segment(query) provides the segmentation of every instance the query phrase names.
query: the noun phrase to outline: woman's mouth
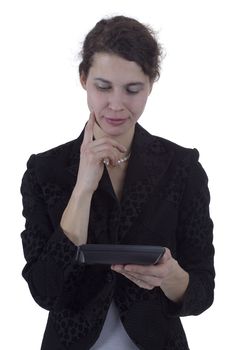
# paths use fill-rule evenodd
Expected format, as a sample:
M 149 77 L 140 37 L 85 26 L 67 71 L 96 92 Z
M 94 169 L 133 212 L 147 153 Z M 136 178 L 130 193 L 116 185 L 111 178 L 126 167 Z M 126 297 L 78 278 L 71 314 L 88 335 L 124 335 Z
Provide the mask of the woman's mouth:
M 105 117 L 105 121 L 109 124 L 115 126 L 121 125 L 125 123 L 126 122 L 126 118 L 123 119 L 119 118 L 115 119 L 117 118 L 113 118 Z

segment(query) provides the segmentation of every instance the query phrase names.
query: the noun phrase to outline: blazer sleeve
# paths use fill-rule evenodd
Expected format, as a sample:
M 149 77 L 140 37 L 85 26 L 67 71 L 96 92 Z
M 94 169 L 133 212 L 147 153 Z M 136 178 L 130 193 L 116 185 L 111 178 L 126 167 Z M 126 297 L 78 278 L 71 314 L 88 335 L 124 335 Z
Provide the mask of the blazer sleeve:
M 23 270 L 22 274 L 28 283 L 32 296 L 39 305 L 48 310 L 59 309 L 64 306 L 66 299 L 64 295 L 70 288 L 66 287 L 70 276 L 73 272 L 73 284 L 82 278 L 84 268 L 75 264 L 75 258 L 77 247 L 68 239 L 59 226 L 54 229 L 49 217 L 45 201 L 40 187 L 37 180 L 36 169 L 36 156 L 32 155 L 27 164 L 27 169 L 23 177 L 21 187 L 21 192 L 23 199 L 23 214 L 26 219 L 25 229 L 21 235 L 25 258 L 27 262 Z
M 189 273 L 189 284 L 181 304 L 177 304 L 172 302 L 167 299 L 167 311 L 171 316 L 177 316 L 198 315 L 207 309 L 213 303 L 214 295 L 214 276 L 215 278 L 214 261 L 213 232 L 213 223 L 210 217 L 209 211 L 210 195 L 208 187 L 208 179 L 204 170 L 198 161 L 194 161 L 190 169 L 188 180 L 183 196 L 180 207 L 179 221 L 177 231 L 177 259 L 182 268 Z

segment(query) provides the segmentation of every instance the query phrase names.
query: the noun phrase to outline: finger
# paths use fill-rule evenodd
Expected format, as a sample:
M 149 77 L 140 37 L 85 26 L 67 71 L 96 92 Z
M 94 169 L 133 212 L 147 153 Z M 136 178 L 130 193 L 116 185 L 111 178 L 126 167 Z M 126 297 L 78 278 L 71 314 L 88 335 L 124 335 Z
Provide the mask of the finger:
M 152 276 L 137 274 L 133 274 L 125 272 L 122 272 L 126 277 L 130 279 L 134 282 L 139 283 L 140 281 L 140 285 L 144 284 L 150 286 L 156 287 L 161 285 L 162 279 L 156 276 Z
M 94 125 L 95 121 L 94 112 L 91 112 L 89 118 L 89 119 L 87 123 L 85 128 L 83 141 L 83 145 L 85 145 L 93 140 L 94 132 Z
M 141 267 L 143 268 L 145 266 L 138 265 L 113 265 L 112 264 L 111 269 L 123 275 L 141 287 L 149 289 L 151 289 L 155 287 L 161 286 L 162 280 L 162 276 L 158 275 L 157 276 L 154 270 L 152 275 L 150 271 L 149 272 L 149 273 L 144 270 L 140 270 L 140 272 L 139 273 L 137 268 L 137 272 L 127 271 L 126 268 L 127 266 L 130 267 Z M 152 267 L 156 267 L 153 264 Z
M 97 139 L 99 140 L 95 140 L 89 145 L 89 149 L 93 151 L 93 152 L 97 152 L 103 150 L 107 150 L 115 152 L 117 155 L 122 157 L 122 153 L 125 153 L 125 147 L 114 140 L 110 139 Z
M 131 281 L 137 285 L 142 288 L 151 290 L 152 289 L 156 286 L 153 282 L 154 281 L 147 281 L 144 279 L 142 279 L 137 276 L 132 275 L 122 272 L 121 274 Z
M 164 263 L 168 261 L 172 256 L 170 251 L 169 248 L 165 248 L 165 251 L 160 261 L 160 263 Z
M 102 162 L 107 165 L 117 166 L 116 165 L 119 158 L 116 152 L 112 151 L 104 150 L 105 151 L 98 152 L 96 155 L 96 156 L 98 159 L 99 163 L 103 163 Z
M 92 147 L 96 147 L 101 145 L 106 146 L 104 145 L 112 147 L 116 149 L 120 152 L 123 153 L 127 152 L 127 148 L 126 147 L 115 140 L 109 137 L 103 137 L 99 139 L 93 141 Z
M 159 277 L 154 275 L 156 274 L 151 274 L 150 271 L 148 273 L 148 269 L 146 272 L 144 269 L 140 271 L 137 269 L 133 269 L 127 268 L 126 270 L 126 267 L 132 267 L 130 266 L 139 267 L 143 267 L 145 266 L 137 265 L 112 265 L 111 268 L 115 271 L 121 273 L 125 275 L 126 274 L 129 276 L 131 276 L 136 279 L 144 280 L 153 277 L 151 278 L 155 278 Z
M 120 151 L 115 147 L 114 147 L 110 144 L 95 144 L 95 141 L 93 141 L 89 146 L 89 152 L 96 156 L 95 157 L 98 162 L 100 162 L 106 159 L 108 159 L 110 164 L 114 166 L 116 166 L 117 165 L 120 158 L 122 157 Z
M 124 271 L 130 273 L 137 274 L 143 276 L 143 275 L 152 276 L 158 276 L 159 274 L 159 272 L 158 265 L 135 265 L 131 264 L 129 265 L 125 265 L 124 267 Z

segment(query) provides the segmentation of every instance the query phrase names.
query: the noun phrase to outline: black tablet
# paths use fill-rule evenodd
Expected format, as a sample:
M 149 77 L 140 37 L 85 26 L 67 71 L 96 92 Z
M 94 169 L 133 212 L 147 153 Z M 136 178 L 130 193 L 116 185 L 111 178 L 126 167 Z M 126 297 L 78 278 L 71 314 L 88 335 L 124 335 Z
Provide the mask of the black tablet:
M 85 244 L 78 247 L 76 259 L 79 264 L 111 264 L 133 264 L 144 265 L 157 264 L 165 252 L 165 248 L 160 246 L 140 245 L 128 245 L 106 244 Z

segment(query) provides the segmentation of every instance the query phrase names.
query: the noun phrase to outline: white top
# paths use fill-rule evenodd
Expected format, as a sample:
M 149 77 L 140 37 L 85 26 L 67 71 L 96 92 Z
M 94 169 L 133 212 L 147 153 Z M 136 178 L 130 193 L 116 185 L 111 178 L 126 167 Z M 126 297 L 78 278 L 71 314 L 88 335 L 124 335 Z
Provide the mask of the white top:
M 117 350 L 121 349 L 128 350 L 139 350 L 128 335 L 124 328 L 120 319 L 118 310 L 114 302 L 112 302 L 108 311 L 106 319 L 102 330 L 98 339 L 94 345 L 89 350 Z

